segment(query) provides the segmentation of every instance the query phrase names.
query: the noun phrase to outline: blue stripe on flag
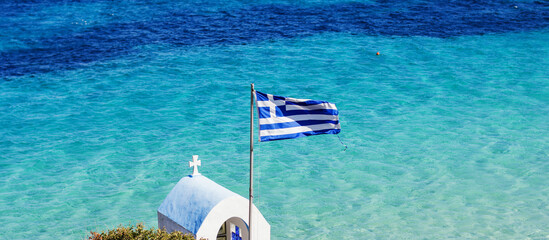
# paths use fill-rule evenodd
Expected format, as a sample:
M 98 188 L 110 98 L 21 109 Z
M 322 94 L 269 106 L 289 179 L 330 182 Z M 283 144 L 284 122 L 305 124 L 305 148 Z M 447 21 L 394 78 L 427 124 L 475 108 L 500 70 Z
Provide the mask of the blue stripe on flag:
M 300 115 L 330 115 L 337 116 L 338 114 L 338 110 L 329 109 L 313 110 L 299 110 L 285 111 L 281 108 L 277 108 L 276 111 L 276 117 L 288 117 Z M 258 108 L 259 114 L 259 118 L 270 118 L 271 116 L 270 110 L 269 107 L 260 107 Z
M 302 102 L 294 102 L 290 100 L 287 100 L 286 103 L 286 105 L 293 105 L 306 106 L 320 104 L 324 103 L 328 103 L 330 102 L 324 101 L 309 100 Z
M 292 134 L 281 135 L 261 136 L 260 139 L 263 142 L 277 140 L 290 139 L 316 135 L 325 134 L 337 134 L 342 130 L 338 129 L 327 129 L 329 130 L 313 131 L 303 132 Z
M 284 111 L 284 116 L 289 116 L 300 115 L 311 114 L 330 115 L 338 115 L 338 110 L 330 109 L 320 109 L 318 110 L 298 110 Z
M 261 126 L 261 130 L 268 130 L 284 128 L 297 127 L 311 125 L 321 124 L 328 123 L 337 124 L 340 122 L 339 121 L 319 120 L 309 120 L 307 121 L 297 121 L 280 123 L 270 124 L 262 124 Z
M 287 116 L 291 116 L 309 114 L 334 115 L 338 115 L 338 110 L 330 109 L 307 110 L 295 110 L 287 111 L 286 112 L 285 107 L 277 107 L 276 109 L 276 113 L 277 117 Z M 258 107 L 259 117 L 260 118 L 269 118 L 271 117 L 270 108 L 268 107 Z

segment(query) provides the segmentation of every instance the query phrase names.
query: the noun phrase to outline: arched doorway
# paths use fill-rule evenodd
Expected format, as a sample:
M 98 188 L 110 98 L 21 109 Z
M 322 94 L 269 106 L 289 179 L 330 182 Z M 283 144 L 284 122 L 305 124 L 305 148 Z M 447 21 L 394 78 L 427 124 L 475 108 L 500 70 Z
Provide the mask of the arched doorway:
M 219 229 L 217 235 L 216 240 L 248 240 L 248 228 L 245 222 L 241 219 L 237 217 L 232 217 L 224 222 Z

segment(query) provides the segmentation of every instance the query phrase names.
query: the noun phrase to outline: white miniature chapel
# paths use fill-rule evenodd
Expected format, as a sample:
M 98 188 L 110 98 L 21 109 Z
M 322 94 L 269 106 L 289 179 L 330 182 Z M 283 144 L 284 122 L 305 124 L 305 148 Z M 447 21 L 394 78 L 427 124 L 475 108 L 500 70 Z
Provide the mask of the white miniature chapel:
M 193 155 L 193 161 L 189 162 L 189 166 L 193 168 L 193 174 L 181 178 L 164 200 L 157 211 L 159 228 L 165 228 L 168 232 L 179 231 L 192 234 L 196 239 L 219 240 L 249 240 L 248 220 L 249 212 L 249 200 L 216 183 L 198 172 L 198 166 L 201 166 L 201 160 L 198 160 L 198 155 Z M 270 240 L 270 226 L 258 209 L 253 204 L 252 240 Z

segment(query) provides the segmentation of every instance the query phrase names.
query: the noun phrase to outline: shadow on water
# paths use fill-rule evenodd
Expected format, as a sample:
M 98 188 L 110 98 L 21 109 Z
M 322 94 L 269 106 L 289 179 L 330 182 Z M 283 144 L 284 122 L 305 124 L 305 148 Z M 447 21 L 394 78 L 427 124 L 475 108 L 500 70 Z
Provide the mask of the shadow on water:
M 399 36 L 425 36 L 441 38 L 466 35 L 475 35 L 542 29 L 549 26 L 549 3 L 538 1 L 515 4 L 503 1 L 441 1 L 422 3 L 406 4 L 395 1 L 379 1 L 373 4 L 357 3 L 347 3 L 301 7 L 293 5 L 265 5 L 217 12 L 199 13 L 190 9 L 173 9 L 154 21 L 141 21 L 119 22 L 89 28 L 81 32 L 59 35 L 38 40 L 40 47 L 12 50 L 0 52 L 0 77 L 16 76 L 77 68 L 91 62 L 111 59 L 131 53 L 134 47 L 146 44 L 169 44 L 177 46 L 200 46 L 245 44 L 263 41 L 307 36 L 327 32 L 340 32 L 353 34 Z

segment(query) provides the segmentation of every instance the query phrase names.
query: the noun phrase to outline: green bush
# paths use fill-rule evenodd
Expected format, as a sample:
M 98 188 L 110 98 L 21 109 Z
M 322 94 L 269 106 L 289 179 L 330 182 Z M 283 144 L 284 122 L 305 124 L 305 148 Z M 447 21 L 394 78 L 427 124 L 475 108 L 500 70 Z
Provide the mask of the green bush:
M 115 229 L 110 230 L 99 233 L 91 231 L 88 240 L 195 240 L 194 236 L 187 234 L 183 234 L 179 231 L 170 233 L 163 229 L 157 229 L 153 228 L 149 229 L 145 229 L 143 224 L 140 223 L 135 226 L 127 226 L 129 227 L 120 226 Z

